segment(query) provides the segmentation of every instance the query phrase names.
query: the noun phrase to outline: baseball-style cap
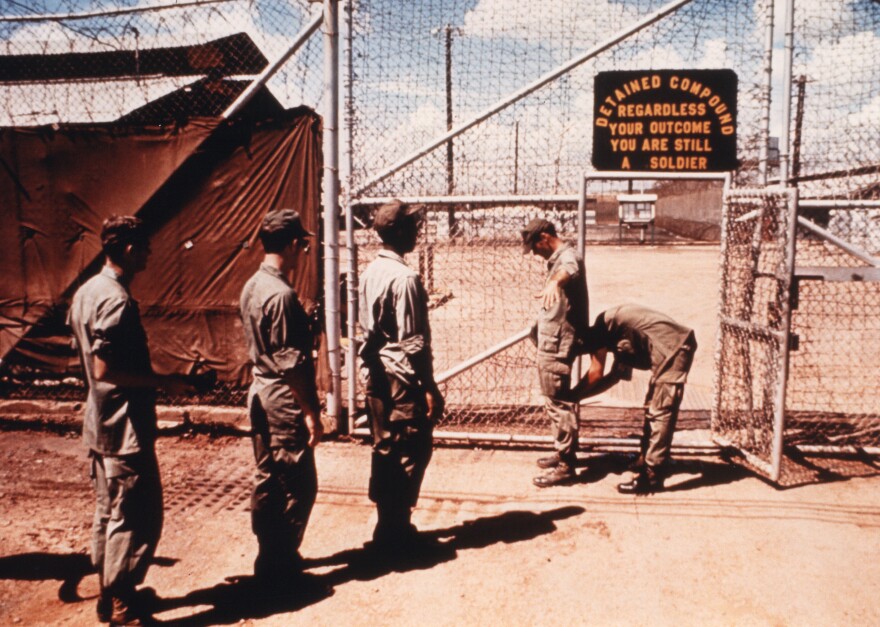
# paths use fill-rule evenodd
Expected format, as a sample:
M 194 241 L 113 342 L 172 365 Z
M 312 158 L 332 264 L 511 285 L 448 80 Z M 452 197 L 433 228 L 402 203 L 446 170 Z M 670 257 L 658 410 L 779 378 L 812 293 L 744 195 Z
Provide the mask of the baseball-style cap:
M 527 224 L 525 228 L 521 230 L 523 250 L 523 254 L 529 253 L 533 244 L 541 233 L 549 233 L 555 235 L 556 231 L 555 227 L 552 222 L 542 218 L 534 218 Z
M 420 213 L 425 207 L 419 204 L 408 204 L 396 199 L 388 203 L 382 205 L 376 210 L 373 221 L 373 228 L 378 231 L 399 225 L 404 218 Z
M 315 235 L 303 227 L 299 214 L 294 209 L 281 209 L 268 212 L 264 218 L 261 227 L 261 231 L 272 234 L 286 232 L 290 234 L 293 239 L 302 238 Z

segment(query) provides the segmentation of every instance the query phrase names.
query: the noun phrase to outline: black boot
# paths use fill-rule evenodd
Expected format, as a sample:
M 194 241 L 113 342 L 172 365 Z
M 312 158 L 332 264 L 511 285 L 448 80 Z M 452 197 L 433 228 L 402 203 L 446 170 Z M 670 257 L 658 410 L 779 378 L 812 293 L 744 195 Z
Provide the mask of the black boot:
M 651 468 L 646 466 L 643 471 L 638 473 L 628 482 L 618 484 L 617 491 L 622 494 L 646 495 L 663 490 L 663 478 L 654 473 Z
M 546 473 L 538 476 L 533 479 L 534 485 L 541 488 L 570 484 L 576 478 L 576 474 L 573 465 L 564 461 L 560 461 L 556 466 L 552 468 Z
M 548 456 L 542 457 L 537 460 L 537 466 L 542 469 L 547 469 L 556 467 L 563 460 L 557 452 L 555 452 Z

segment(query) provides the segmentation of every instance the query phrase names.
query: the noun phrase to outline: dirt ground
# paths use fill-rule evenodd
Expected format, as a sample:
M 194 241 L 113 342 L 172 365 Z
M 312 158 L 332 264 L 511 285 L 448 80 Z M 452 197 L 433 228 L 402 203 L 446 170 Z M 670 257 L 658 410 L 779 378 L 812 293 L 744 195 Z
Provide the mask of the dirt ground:
M 248 580 L 256 547 L 249 528 L 248 499 L 252 463 L 248 438 L 173 432 L 160 438 L 158 449 L 165 484 L 166 524 L 158 555 L 145 584 L 154 590 L 156 617 L 167 624 L 454 625 L 494 624 L 517 625 L 872 625 L 880 620 L 877 590 L 880 585 L 880 479 L 874 464 L 854 461 L 843 474 L 826 474 L 825 481 L 781 492 L 738 467 L 716 459 L 679 458 L 669 491 L 648 497 L 621 497 L 613 487 L 625 474 L 626 456 L 584 456 L 579 483 L 540 491 L 530 483 L 538 450 L 437 448 L 414 522 L 439 540 L 440 549 L 390 562 L 375 559 L 363 549 L 375 519 L 366 492 L 370 449 L 356 442 L 324 442 L 317 451 L 321 490 L 302 549 L 311 574 L 300 586 L 269 595 Z M 88 567 L 87 550 L 93 499 L 77 430 L 33 430 L 6 422 L 0 442 L 0 625 L 93 625 L 97 579 Z

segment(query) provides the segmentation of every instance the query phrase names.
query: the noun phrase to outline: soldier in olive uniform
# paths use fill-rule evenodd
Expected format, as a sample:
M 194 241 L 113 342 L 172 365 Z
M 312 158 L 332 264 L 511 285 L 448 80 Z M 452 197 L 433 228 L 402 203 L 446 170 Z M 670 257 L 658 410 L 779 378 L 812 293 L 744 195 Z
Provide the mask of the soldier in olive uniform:
M 256 477 L 252 500 L 252 525 L 259 547 L 254 567 L 255 576 L 274 582 L 298 575 L 303 568 L 299 550 L 317 494 L 318 482 L 313 450 L 323 434 L 312 353 L 313 339 L 309 319 L 287 277 L 300 255 L 308 250 L 310 233 L 304 228 L 296 211 L 285 209 L 269 212 L 263 221 L 259 234 L 265 253 L 263 263 L 242 289 L 240 311 L 253 370 L 253 381 L 248 394 L 248 405 L 256 464 Z
M 578 449 L 579 433 L 577 405 L 564 396 L 570 390 L 572 365 L 578 353 L 577 336 L 589 323 L 589 306 L 585 267 L 582 258 L 572 246 L 558 237 L 554 224 L 542 218 L 535 218 L 521 231 L 524 254 L 531 252 L 547 261 L 548 275 L 541 293 L 537 297 L 542 303 L 531 337 L 537 348 L 537 362 L 541 389 L 545 399 L 545 408 L 553 423 L 555 454 L 538 459 L 538 466 L 548 471 L 534 478 L 534 484 L 541 488 L 568 483 L 575 477 L 576 453 Z
M 376 546 L 390 550 L 403 548 L 417 539 L 417 532 L 411 521 L 412 508 L 416 505 L 425 471 L 432 456 L 433 422 L 443 412 L 443 399 L 434 380 L 427 293 L 417 273 L 406 265 L 403 256 L 415 249 L 420 221 L 418 208 L 396 201 L 380 207 L 375 214 L 373 226 L 383 243 L 383 248 L 361 276 L 359 322 L 364 334 L 359 352 L 366 371 L 366 398 L 373 442 L 369 496 L 377 505 L 378 521 L 373 536 Z
M 584 336 L 582 350 L 592 355 L 590 369 L 569 395 L 575 401 L 604 392 L 621 380 L 630 379 L 632 369 L 650 370 L 652 374 L 644 404 L 645 414 L 640 456 L 633 468 L 636 474 L 631 481 L 618 485 L 618 491 L 625 494 L 644 494 L 661 490 L 667 473 L 673 435 L 687 377 L 697 347 L 694 332 L 661 313 L 638 305 L 626 304 L 611 308 L 598 315 L 595 323 Z M 614 362 L 609 372 L 604 374 L 606 356 L 609 351 L 614 355 Z
M 116 624 L 138 624 L 147 615 L 136 603 L 135 587 L 143 581 L 161 535 L 163 520 L 163 502 L 160 476 L 155 451 L 157 428 L 155 389 L 162 386 L 172 394 L 192 392 L 192 387 L 183 377 L 158 375 L 153 371 L 145 332 L 141 322 L 138 306 L 128 287 L 134 276 L 145 269 L 150 252 L 147 232 L 140 219 L 128 216 L 115 216 L 103 222 L 101 239 L 105 262 L 100 272 L 76 290 L 69 312 L 69 321 L 80 356 L 88 390 L 83 427 L 84 442 L 89 452 L 92 479 L 97 498 L 91 550 L 92 561 L 99 575 L 100 591 L 97 609 L 98 619 Z

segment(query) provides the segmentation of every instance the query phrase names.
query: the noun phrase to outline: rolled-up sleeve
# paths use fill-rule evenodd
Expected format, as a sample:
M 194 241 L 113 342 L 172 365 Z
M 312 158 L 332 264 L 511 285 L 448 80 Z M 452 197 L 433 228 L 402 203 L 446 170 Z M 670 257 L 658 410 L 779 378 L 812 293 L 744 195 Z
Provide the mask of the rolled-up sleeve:
M 395 282 L 394 291 L 394 306 L 399 336 L 399 345 L 408 359 L 418 379 L 423 383 L 433 381 L 433 370 L 430 349 L 430 330 L 427 305 L 428 297 L 418 276 L 408 276 Z
M 128 300 L 120 298 L 111 298 L 101 301 L 95 312 L 91 332 L 91 353 L 106 361 L 111 361 L 116 353 L 126 350 L 122 340 L 123 320 L 130 305 Z
M 268 332 L 268 353 L 276 367 L 278 376 L 286 376 L 292 373 L 306 362 L 310 361 L 311 338 L 307 320 L 298 304 L 296 294 L 291 290 L 273 296 L 267 300 L 265 307 L 265 321 Z

